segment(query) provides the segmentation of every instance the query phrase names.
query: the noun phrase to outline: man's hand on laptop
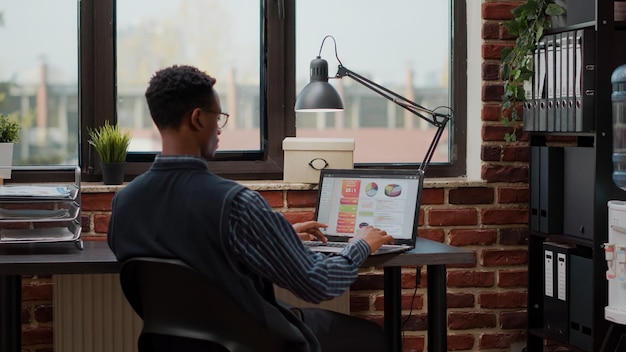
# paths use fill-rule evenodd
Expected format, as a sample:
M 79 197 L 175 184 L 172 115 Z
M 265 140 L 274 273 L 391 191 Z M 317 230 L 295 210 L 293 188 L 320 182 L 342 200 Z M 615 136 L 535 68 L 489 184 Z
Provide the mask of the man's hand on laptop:
M 366 226 L 361 228 L 357 234 L 354 239 L 361 238 L 366 241 L 370 248 L 370 254 L 374 252 L 379 249 L 382 245 L 387 244 L 393 244 L 393 237 L 383 230 L 372 226 Z
M 292 225 L 298 236 L 301 240 L 306 241 L 311 241 L 318 240 L 323 242 L 327 242 L 327 239 L 321 231 L 320 228 L 325 228 L 329 225 L 313 221 L 305 221 L 307 222 L 296 223 L 292 224 Z

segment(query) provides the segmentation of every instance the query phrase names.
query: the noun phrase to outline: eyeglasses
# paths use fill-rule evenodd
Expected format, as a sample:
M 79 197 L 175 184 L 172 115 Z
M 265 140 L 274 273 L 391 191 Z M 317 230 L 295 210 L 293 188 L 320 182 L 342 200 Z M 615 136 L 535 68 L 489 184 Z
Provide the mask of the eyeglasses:
M 227 113 L 221 112 L 217 112 L 201 109 L 202 111 L 210 113 L 218 114 L 217 118 L 217 122 L 218 128 L 222 129 L 223 128 L 225 127 L 228 121 L 230 115 Z

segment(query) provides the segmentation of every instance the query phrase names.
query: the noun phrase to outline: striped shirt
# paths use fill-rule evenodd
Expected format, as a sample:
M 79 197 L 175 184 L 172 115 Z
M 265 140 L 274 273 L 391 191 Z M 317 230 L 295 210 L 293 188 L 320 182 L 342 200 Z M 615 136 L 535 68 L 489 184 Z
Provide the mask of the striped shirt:
M 292 226 L 281 213 L 273 211 L 264 198 L 257 192 L 247 189 L 238 194 L 231 204 L 229 244 L 249 268 L 279 286 L 285 288 L 306 301 L 317 303 L 340 295 L 356 280 L 359 268 L 368 256 L 370 250 L 368 244 L 362 239 L 355 240 L 338 255 L 329 255 L 313 252 L 303 245 Z

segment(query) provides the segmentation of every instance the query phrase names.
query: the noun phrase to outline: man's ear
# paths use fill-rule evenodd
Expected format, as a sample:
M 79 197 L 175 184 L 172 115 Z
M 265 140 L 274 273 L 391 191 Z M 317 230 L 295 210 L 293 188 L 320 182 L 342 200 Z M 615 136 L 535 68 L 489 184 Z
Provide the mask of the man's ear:
M 193 129 L 199 129 L 203 128 L 200 117 L 201 111 L 199 108 L 195 108 L 190 115 L 189 119 L 190 124 Z

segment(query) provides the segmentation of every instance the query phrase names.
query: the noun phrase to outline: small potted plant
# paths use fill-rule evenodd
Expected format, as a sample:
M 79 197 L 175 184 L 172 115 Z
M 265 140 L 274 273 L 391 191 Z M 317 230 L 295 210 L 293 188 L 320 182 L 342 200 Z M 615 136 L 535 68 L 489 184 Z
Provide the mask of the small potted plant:
M 124 170 L 128 148 L 131 140 L 131 135 L 129 131 L 123 132 L 118 125 L 112 125 L 106 120 L 104 125 L 97 128 L 88 130 L 89 136 L 89 144 L 95 148 L 100 158 L 100 163 L 102 171 L 104 184 L 111 185 L 118 185 L 122 183 L 124 178 Z
M 0 113 L 0 184 L 2 184 L 2 179 L 7 179 L 11 178 L 11 173 L 13 150 L 13 145 L 19 141 L 21 126 L 16 122 L 11 120 L 6 116 Z

